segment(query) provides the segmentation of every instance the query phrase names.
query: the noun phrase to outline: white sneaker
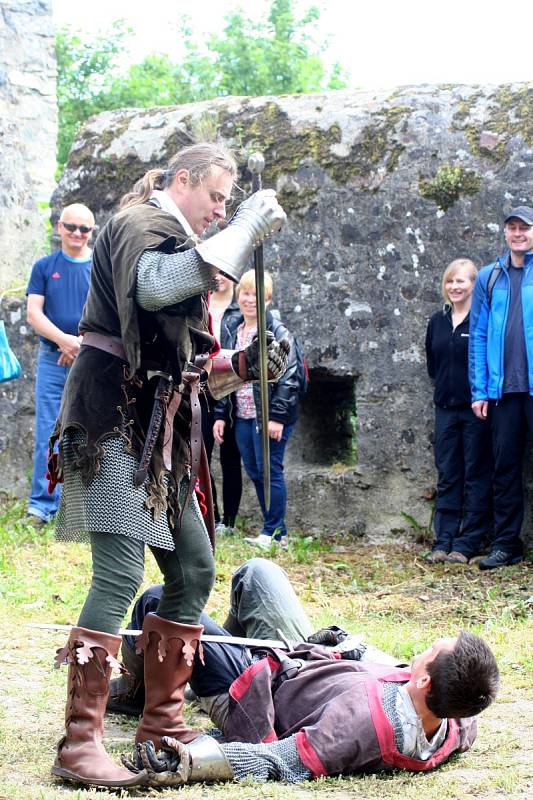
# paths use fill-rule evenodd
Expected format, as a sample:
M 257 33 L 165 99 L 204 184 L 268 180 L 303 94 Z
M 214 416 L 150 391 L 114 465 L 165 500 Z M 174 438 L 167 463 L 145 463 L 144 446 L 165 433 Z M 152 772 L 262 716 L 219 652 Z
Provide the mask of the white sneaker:
M 255 537 L 245 537 L 244 541 L 253 546 L 256 546 L 264 550 L 269 551 L 274 547 L 279 547 L 282 549 L 288 549 L 288 538 L 286 535 L 278 540 L 266 534 L 262 533 Z
M 235 527 L 228 526 L 221 522 L 220 522 L 215 525 L 215 531 L 216 535 L 230 536 L 234 535 L 236 531 Z

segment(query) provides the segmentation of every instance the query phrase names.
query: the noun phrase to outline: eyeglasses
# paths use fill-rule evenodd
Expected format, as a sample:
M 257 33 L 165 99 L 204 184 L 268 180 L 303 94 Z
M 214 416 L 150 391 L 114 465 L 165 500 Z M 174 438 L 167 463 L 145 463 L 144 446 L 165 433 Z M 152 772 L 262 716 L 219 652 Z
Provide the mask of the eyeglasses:
M 68 232 L 73 233 L 78 229 L 82 235 L 86 235 L 91 232 L 94 228 L 84 225 L 78 225 L 71 223 L 67 223 L 60 220 L 62 225 Z

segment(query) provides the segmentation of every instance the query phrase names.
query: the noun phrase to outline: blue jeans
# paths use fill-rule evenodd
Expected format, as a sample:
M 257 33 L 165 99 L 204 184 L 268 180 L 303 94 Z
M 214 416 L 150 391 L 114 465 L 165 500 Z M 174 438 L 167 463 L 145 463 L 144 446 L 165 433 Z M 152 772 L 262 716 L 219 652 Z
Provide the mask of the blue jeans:
M 237 417 L 235 423 L 235 432 L 237 444 L 247 474 L 254 484 L 263 515 L 263 533 L 270 536 L 275 535 L 276 540 L 286 535 L 285 516 L 287 500 L 287 492 L 284 477 L 283 461 L 286 444 L 293 431 L 294 425 L 284 426 L 281 442 L 270 439 L 271 501 L 269 510 L 265 508 L 263 482 L 262 445 L 261 435 L 256 428 L 256 419 L 243 419 Z
M 28 512 L 46 521 L 55 515 L 59 504 L 60 496 L 60 489 L 58 485 L 51 494 L 48 493 L 48 481 L 45 476 L 47 472 L 48 441 L 59 413 L 61 399 L 69 368 L 57 364 L 60 355 L 59 351 L 41 342 L 38 355 L 36 379 L 35 400 L 36 407 L 35 422 L 35 440 L 33 472 Z

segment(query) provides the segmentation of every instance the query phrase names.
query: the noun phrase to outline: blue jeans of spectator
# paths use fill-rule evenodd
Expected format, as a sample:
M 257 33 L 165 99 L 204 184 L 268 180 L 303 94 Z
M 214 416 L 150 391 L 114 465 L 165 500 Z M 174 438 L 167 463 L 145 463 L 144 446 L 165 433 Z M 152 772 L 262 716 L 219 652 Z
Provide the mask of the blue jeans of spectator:
M 57 485 L 52 494 L 48 494 L 48 481 L 45 476 L 47 472 L 48 441 L 59 413 L 63 390 L 69 371 L 69 367 L 57 365 L 60 354 L 56 348 L 52 349 L 49 345 L 41 343 L 38 355 L 35 394 L 36 411 L 35 416 L 35 438 L 33 472 L 28 512 L 33 515 L 47 521 L 54 516 L 58 508 L 60 497 L 60 489 Z
M 281 441 L 270 440 L 270 463 L 271 501 L 269 510 L 265 508 L 263 480 L 262 445 L 261 434 L 256 429 L 256 419 L 244 419 L 236 417 L 235 432 L 237 444 L 247 474 L 254 484 L 263 515 L 263 533 L 270 536 L 275 535 L 276 540 L 286 535 L 285 516 L 287 500 L 287 492 L 285 483 L 283 462 L 286 444 L 292 433 L 294 426 L 290 425 L 284 426 Z

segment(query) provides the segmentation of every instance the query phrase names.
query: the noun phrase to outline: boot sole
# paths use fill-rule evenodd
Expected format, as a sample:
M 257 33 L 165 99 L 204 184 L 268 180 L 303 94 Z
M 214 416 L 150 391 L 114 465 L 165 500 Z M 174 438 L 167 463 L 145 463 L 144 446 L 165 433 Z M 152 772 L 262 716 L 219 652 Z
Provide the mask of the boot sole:
M 482 565 L 481 561 L 478 564 L 480 570 L 485 571 L 493 569 L 502 568 L 500 567 L 515 565 L 523 561 L 523 556 L 518 556 L 505 561 L 504 563 L 487 565 Z
M 126 779 L 122 781 L 105 780 L 96 778 L 92 779 L 81 776 L 69 770 L 54 765 L 51 770 L 52 775 L 60 777 L 73 783 L 92 786 L 111 787 L 122 787 L 141 786 L 146 784 L 148 776 L 145 770 L 136 775 L 132 775 L 131 779 Z

